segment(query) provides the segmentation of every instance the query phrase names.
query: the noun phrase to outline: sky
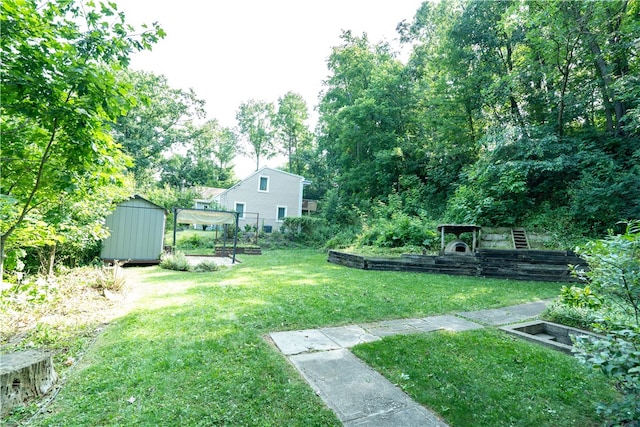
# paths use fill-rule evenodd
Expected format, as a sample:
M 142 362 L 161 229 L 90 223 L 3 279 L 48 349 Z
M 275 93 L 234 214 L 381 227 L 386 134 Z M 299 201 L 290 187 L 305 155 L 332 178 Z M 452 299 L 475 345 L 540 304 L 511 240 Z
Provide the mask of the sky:
M 386 41 L 398 47 L 396 25 L 403 20 L 411 21 L 423 0 L 159 0 L 119 0 L 117 8 L 125 13 L 126 21 L 138 28 L 144 23 L 158 22 L 167 34 L 152 50 L 133 54 L 130 67 L 135 70 L 143 70 L 166 76 L 171 87 L 185 89 L 192 88 L 197 96 L 206 102 L 207 119 L 217 119 L 223 127 L 236 127 L 235 115 L 240 104 L 251 99 L 274 102 L 290 91 L 300 94 L 306 100 L 311 115 L 310 126 L 314 126 L 317 115 L 313 110 L 317 106 L 323 82 L 329 75 L 326 63 L 333 47 L 341 44 L 340 36 L 343 30 L 351 30 L 355 36 L 366 32 L 371 42 Z M 255 170 L 255 161 L 245 158 L 238 158 L 234 161 L 236 176 L 243 178 Z M 284 165 L 284 158 L 261 161 L 261 166 L 277 167 Z

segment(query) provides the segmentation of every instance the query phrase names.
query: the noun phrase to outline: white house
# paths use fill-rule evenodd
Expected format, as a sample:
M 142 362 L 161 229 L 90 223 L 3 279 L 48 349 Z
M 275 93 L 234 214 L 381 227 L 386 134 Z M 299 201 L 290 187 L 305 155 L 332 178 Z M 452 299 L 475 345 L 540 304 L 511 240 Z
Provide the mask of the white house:
M 201 197 L 194 200 L 194 209 L 214 209 L 217 207 L 211 205 L 218 195 L 227 190 L 223 188 L 205 187 L 196 187 L 195 190 Z
M 279 230 L 285 217 L 298 217 L 302 216 L 303 194 L 303 187 L 311 183 L 301 176 L 267 167 L 263 167 L 235 185 L 215 196 L 213 200 L 217 201 L 224 210 L 240 212 L 239 225 L 241 229 L 246 225 L 254 226 L 267 232 Z

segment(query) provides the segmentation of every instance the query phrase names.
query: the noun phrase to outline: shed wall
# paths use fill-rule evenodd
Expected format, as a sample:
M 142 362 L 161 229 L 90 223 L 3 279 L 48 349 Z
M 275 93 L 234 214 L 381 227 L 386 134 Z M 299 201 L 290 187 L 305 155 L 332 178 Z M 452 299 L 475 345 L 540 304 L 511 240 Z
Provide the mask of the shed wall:
M 140 261 L 154 261 L 159 260 L 163 249 L 163 245 L 165 226 L 165 214 L 164 210 L 141 199 L 132 199 L 119 204 L 113 214 L 106 218 L 106 225 L 112 234 L 104 240 L 101 255 L 102 259 L 110 259 Z

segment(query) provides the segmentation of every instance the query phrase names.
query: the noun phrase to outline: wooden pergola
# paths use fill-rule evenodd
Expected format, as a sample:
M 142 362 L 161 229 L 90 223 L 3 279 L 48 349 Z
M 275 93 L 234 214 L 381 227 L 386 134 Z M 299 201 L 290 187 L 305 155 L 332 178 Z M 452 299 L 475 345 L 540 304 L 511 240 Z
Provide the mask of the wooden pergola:
M 477 225 L 471 224 L 441 224 L 437 226 L 437 230 L 441 236 L 441 252 L 443 252 L 445 248 L 445 234 L 448 233 L 455 234 L 457 239 L 459 239 L 461 234 L 467 232 L 471 232 L 473 235 L 472 248 L 472 252 L 475 252 L 477 244 L 477 234 L 482 227 Z

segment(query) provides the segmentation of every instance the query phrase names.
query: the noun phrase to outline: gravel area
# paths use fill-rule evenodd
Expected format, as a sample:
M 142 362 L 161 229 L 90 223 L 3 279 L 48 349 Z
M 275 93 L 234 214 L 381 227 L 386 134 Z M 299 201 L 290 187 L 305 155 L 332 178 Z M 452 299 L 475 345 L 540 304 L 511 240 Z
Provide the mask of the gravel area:
M 225 265 L 229 266 L 233 265 L 232 262 L 232 258 L 228 257 L 201 256 L 185 256 L 191 265 L 195 266 L 202 262 L 214 262 L 218 265 Z M 236 263 L 239 262 L 236 256 Z

